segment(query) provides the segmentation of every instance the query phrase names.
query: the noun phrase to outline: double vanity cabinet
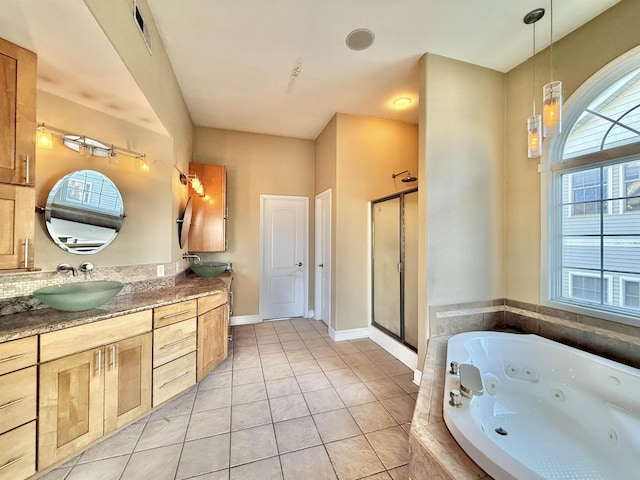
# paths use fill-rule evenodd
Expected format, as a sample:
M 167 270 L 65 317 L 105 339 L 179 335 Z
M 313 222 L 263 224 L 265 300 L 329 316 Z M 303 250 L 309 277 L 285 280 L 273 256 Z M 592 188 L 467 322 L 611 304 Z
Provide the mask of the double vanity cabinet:
M 95 442 L 146 415 L 154 408 L 182 393 L 204 377 L 226 358 L 228 341 L 228 285 L 216 279 L 218 288 L 203 288 L 201 281 L 199 293 L 181 301 L 173 295 L 174 301 L 144 307 L 136 306 L 135 311 L 83 323 L 78 314 L 68 314 L 72 327 L 58 324 L 52 332 L 49 326 L 43 327 L 41 333 L 0 343 L 0 480 L 21 480 L 57 464 L 79 452 Z M 0 317 L 0 334 L 2 334 L 2 317 Z

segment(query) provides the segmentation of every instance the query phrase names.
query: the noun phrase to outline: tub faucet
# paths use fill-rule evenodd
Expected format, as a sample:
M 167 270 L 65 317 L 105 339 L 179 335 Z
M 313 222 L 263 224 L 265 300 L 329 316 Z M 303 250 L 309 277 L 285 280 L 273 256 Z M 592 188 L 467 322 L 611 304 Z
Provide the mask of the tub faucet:
M 198 263 L 202 263 L 201 259 L 198 255 L 194 254 L 183 254 L 182 258 L 185 259 L 197 259 Z
M 469 364 L 459 364 L 460 388 L 462 395 L 470 398 L 475 395 L 478 396 L 483 395 L 483 388 L 482 381 L 479 369 L 473 365 Z
M 77 269 L 68 264 L 60 264 L 59 266 L 58 264 L 56 271 L 61 274 L 68 274 L 66 273 L 72 272 L 72 274 L 75 278 L 78 274 L 78 273 Z

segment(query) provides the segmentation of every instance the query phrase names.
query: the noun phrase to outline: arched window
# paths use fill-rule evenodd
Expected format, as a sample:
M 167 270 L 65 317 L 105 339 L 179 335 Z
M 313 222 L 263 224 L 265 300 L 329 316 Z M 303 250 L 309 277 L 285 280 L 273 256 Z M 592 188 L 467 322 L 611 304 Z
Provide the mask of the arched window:
M 618 67 L 597 75 L 591 86 L 578 91 L 567 112 L 569 118 L 564 133 L 557 138 L 550 150 L 548 197 L 548 301 L 561 304 L 571 310 L 592 314 L 596 311 L 611 319 L 631 323 L 640 322 L 640 62 L 635 59 L 627 62 L 625 68 Z

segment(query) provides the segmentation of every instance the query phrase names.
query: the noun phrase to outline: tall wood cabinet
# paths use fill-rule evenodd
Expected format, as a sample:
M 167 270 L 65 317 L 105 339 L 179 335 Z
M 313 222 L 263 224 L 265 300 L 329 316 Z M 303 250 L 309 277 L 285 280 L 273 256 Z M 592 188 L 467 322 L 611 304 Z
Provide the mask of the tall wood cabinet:
M 34 210 L 35 156 L 36 99 L 36 54 L 4 40 L 0 39 L 0 224 L 2 228 L 0 235 L 0 269 L 17 269 L 33 267 Z
M 191 224 L 188 239 L 188 250 L 192 252 L 221 252 L 226 250 L 226 213 L 227 209 L 226 202 L 226 167 L 219 165 L 189 163 L 189 172 L 198 176 L 205 189 L 206 197 L 192 196 L 193 207 Z

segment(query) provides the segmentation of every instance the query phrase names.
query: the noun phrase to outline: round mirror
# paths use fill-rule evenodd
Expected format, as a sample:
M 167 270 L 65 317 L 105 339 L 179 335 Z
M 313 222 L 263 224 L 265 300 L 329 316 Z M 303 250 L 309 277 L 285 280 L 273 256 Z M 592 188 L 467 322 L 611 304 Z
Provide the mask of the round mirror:
M 47 229 L 55 243 L 64 250 L 76 254 L 95 254 L 107 246 L 116 238 L 124 219 L 123 201 L 120 193 L 114 183 L 106 176 L 98 172 L 90 170 L 80 170 L 68 174 L 55 184 L 48 196 L 45 211 L 45 221 Z

